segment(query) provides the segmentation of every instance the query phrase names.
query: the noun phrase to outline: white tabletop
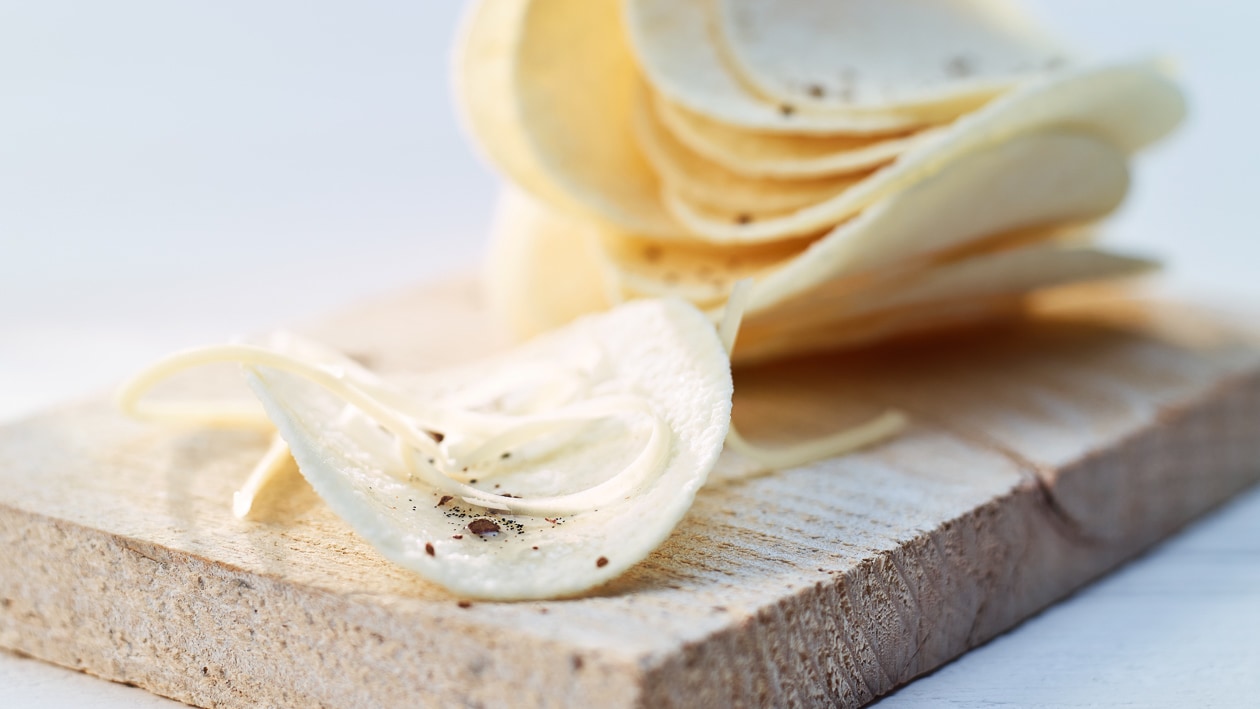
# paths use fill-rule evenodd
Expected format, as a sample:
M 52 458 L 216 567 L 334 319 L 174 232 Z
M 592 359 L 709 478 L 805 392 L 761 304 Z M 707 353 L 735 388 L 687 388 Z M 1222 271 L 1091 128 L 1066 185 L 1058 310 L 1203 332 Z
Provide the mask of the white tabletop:
M 476 261 L 483 241 L 496 179 L 477 162 L 459 131 L 448 97 L 447 56 L 460 2 L 289 0 L 180 3 L 159 0 L 0 2 L 0 419 L 100 389 L 168 350 L 284 323 Z M 1253 492 L 1136 563 L 880 703 L 892 706 L 1241 706 L 1260 695 L 1260 492 Z M 1114 242 L 1167 256 L 1174 286 L 1260 308 L 1260 229 L 1260 141 L 1255 140 L 1258 4 L 1232 0 L 1040 0 L 1042 16 L 1087 47 L 1110 57 L 1165 51 L 1182 60 L 1195 117 L 1177 138 L 1140 160 L 1134 196 L 1110 229 Z M 0 694 L 6 707 L 61 706 L 97 707 L 176 706 L 168 701 L 36 662 L 0 654 Z

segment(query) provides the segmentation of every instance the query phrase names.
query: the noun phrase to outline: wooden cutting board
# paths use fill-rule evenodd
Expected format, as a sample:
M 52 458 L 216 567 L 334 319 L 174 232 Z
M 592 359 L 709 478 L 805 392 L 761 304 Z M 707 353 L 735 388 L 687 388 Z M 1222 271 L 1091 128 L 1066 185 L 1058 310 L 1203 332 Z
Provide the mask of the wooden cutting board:
M 0 430 L 0 646 L 202 706 L 857 706 L 991 638 L 1108 570 L 1260 479 L 1260 350 L 1198 313 L 1113 302 L 1107 308 L 1056 306 L 1034 321 L 979 333 L 912 342 L 863 354 L 814 358 L 737 373 L 736 419 L 753 437 L 782 438 L 894 404 L 913 415 L 913 428 L 889 444 L 833 461 L 703 490 L 688 517 L 664 546 L 626 575 L 587 597 L 565 601 L 467 604 L 383 560 L 303 488 L 263 523 L 238 521 L 230 513 L 231 493 L 267 445 L 260 436 L 230 431 L 171 431 L 122 419 L 104 398 L 56 410 Z M 370 303 L 306 330 L 368 358 L 380 369 L 420 368 L 462 359 L 498 347 L 469 282 L 457 281 Z

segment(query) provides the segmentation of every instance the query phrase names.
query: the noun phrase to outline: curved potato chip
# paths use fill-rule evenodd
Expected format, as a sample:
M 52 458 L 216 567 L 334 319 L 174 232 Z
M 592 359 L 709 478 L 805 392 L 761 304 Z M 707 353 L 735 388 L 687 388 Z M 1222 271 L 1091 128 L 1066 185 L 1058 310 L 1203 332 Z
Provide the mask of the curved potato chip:
M 1062 131 L 1025 134 L 966 155 L 930 177 L 867 208 L 861 214 L 812 244 L 804 253 L 763 278 L 753 291 L 750 315 L 819 286 L 827 281 L 872 271 L 1018 230 L 1092 221 L 1112 212 L 1123 200 L 1130 184 L 1126 156 L 1109 143 L 1090 134 Z
M 942 138 L 919 146 L 831 200 L 789 214 L 749 220 L 689 203 L 675 194 L 665 193 L 671 211 L 693 234 L 720 243 L 762 241 L 807 234 L 852 217 L 882 197 L 907 188 L 968 153 L 1019 134 L 1065 126 L 1093 133 L 1122 149 L 1135 150 L 1170 132 L 1184 117 L 1185 101 L 1177 87 L 1152 65 L 1141 63 L 1089 69 L 1029 84 L 999 98 L 978 111 L 959 119 Z
M 765 276 L 753 291 L 753 299 L 734 359 L 738 363 L 867 344 L 873 341 L 1007 317 L 1017 312 L 1021 292 L 986 292 L 987 268 L 1006 269 L 1006 262 L 985 260 L 993 254 L 980 248 L 1046 255 L 1048 281 L 1028 283 L 1029 288 L 1057 285 L 1058 280 L 1122 275 L 1148 267 L 1148 262 L 1063 251 L 1065 245 L 1087 238 L 1090 233 L 1059 228 L 1005 231 L 1021 224 L 1069 219 L 1074 213 L 1106 212 L 1120 199 L 1127 183 L 1121 156 L 1112 154 L 1113 164 L 1079 161 L 1068 169 L 1024 170 L 1022 179 L 1005 172 L 1001 155 L 991 155 L 967 165 L 970 175 L 940 178 L 902 196 L 899 204 L 887 204 L 868 222 L 843 227 Z M 968 218 L 971 201 L 949 202 L 947 184 L 982 185 L 1007 174 L 1012 192 L 1031 187 L 1044 176 L 1043 186 L 1083 179 L 1075 195 L 1058 192 L 1063 201 L 1034 205 L 1026 198 L 1007 205 L 1005 191 L 992 194 L 980 221 Z M 1040 140 L 1035 152 L 1072 152 L 1070 140 Z M 974 277 L 980 292 L 946 290 Z M 1102 265 L 1102 273 L 1080 268 L 1074 258 L 1088 266 Z M 1035 255 L 1011 268 L 1037 264 Z M 977 272 L 957 263 L 980 264 Z M 718 317 L 719 310 L 712 307 L 710 317 Z M 977 241 L 995 233 L 1001 236 Z M 1068 270 L 1056 274 L 1059 265 Z
M 691 202 L 717 210 L 748 214 L 777 213 L 797 210 L 832 198 L 857 182 L 860 178 L 847 176 L 818 178 L 803 180 L 788 180 L 751 178 L 734 173 L 690 151 L 661 126 L 645 97 L 635 107 L 634 124 L 636 138 L 649 162 L 660 176 L 665 193 L 674 193 Z
M 814 109 L 908 111 L 968 99 L 984 102 L 1029 78 L 1061 66 L 1070 52 L 1026 17 L 1008 0 L 775 0 L 714 0 L 716 31 L 737 74 L 768 99 Z
M 758 277 L 805 249 L 812 239 L 789 240 L 729 249 L 704 243 L 634 236 L 582 216 L 569 215 L 539 203 L 508 186 L 498 202 L 492 225 L 491 246 L 483 276 L 484 288 L 493 318 L 517 337 L 530 336 L 564 324 L 579 315 L 602 310 L 628 299 L 677 296 L 701 306 L 718 306 L 724 301 L 733 283 L 743 278 Z
M 598 245 L 602 226 L 592 220 L 545 207 L 513 187 L 508 187 L 500 195 L 491 229 L 491 240 L 483 271 L 483 287 L 493 318 L 520 339 L 566 324 L 580 315 L 606 309 L 618 301 L 605 276 L 604 261 Z
M 703 307 L 716 310 L 733 282 L 748 277 L 756 280 L 749 311 L 752 316 L 831 282 L 860 283 L 868 275 L 916 267 L 935 259 L 1047 240 L 1081 239 L 1066 226 L 1093 221 L 1109 213 L 1122 201 L 1129 184 L 1125 155 L 1108 143 L 1089 134 L 1059 131 L 1022 135 L 964 156 L 911 188 L 884 198 L 858 216 L 820 237 L 747 244 L 725 245 L 655 240 L 608 229 L 600 230 L 599 250 L 624 298 L 679 295 Z M 526 292 L 506 293 L 504 299 L 529 301 L 540 296 Z M 541 289 L 560 287 L 551 280 L 541 279 L 532 286 Z
M 1017 314 L 1021 297 L 1036 290 L 1077 283 L 1142 274 L 1158 267 L 1157 262 L 1087 247 L 1039 244 L 1029 247 L 983 254 L 954 262 L 942 264 L 864 288 L 855 288 L 839 283 L 811 290 L 769 309 L 747 315 L 733 356 L 736 363 L 745 363 L 863 344 L 873 341 Z
M 692 241 L 634 236 L 586 216 L 565 213 L 538 202 L 508 186 L 499 200 L 493 220 L 491 244 L 483 276 L 484 288 L 493 318 L 521 338 L 564 324 L 579 314 L 601 310 L 627 299 L 678 296 L 698 305 L 718 307 L 738 279 L 763 276 L 773 267 L 802 252 L 812 239 L 796 239 L 730 248 Z
M 808 329 L 807 322 L 821 317 L 843 319 L 865 316 L 877 312 L 918 306 L 927 303 L 1020 294 L 1036 289 L 1116 275 L 1129 275 L 1151 270 L 1158 264 L 1150 260 L 1111 253 L 1093 246 L 1049 241 L 973 254 L 963 258 L 931 263 L 892 272 L 887 276 L 853 284 L 837 280 L 828 282 L 758 313 L 750 313 L 744 321 L 750 325 L 783 332 Z
M 456 50 L 454 80 L 456 101 L 471 137 L 487 158 L 517 184 L 544 201 L 566 211 L 579 211 L 580 207 L 570 195 L 558 187 L 546 173 L 533 151 L 525 134 L 517 102 L 513 100 L 515 59 L 522 21 L 531 0 L 497 0 L 475 3 L 464 20 Z
M 886 197 L 819 238 L 746 244 L 685 246 L 635 239 L 610 231 L 601 242 L 603 251 L 624 284 L 632 285 L 632 294 L 688 293 L 670 290 L 677 283 L 727 282 L 744 277 L 756 278 L 749 313 L 755 313 L 833 280 L 847 280 L 970 248 L 987 249 L 992 242 L 1028 241 L 1027 232 L 1057 236 L 1065 225 L 1093 221 L 1113 211 L 1122 201 L 1130 184 L 1126 156 L 1107 142 L 1088 134 L 1062 130 L 1021 135 L 965 155 L 914 186 Z M 694 300 L 707 308 L 710 299 Z
M 410 399 L 431 408 L 467 407 L 471 401 L 491 409 L 552 392 L 558 387 L 539 374 L 569 369 L 580 375 L 579 406 L 583 392 L 593 401 L 615 395 L 640 397 L 645 410 L 603 419 L 557 445 L 532 431 L 501 450 L 495 440 L 470 442 L 496 447 L 488 457 L 451 429 L 439 446 L 448 451 L 461 445 L 485 496 L 484 505 L 411 479 L 392 451 L 398 441 L 346 401 L 306 379 L 270 366 L 249 365 L 251 384 L 291 449 L 301 471 L 328 506 L 389 559 L 463 596 L 508 600 L 564 596 L 579 593 L 615 577 L 646 556 L 665 539 L 686 512 L 721 450 L 729 423 L 732 388 L 729 361 L 713 326 L 696 309 L 677 300 L 635 302 L 601 315 L 588 317 L 490 360 L 415 378 L 406 384 Z M 560 495 L 609 482 L 610 473 L 634 462 L 655 446 L 661 457 L 659 474 L 634 481 L 625 493 L 594 503 L 595 507 L 544 517 L 497 510 L 485 504 L 523 505 L 539 496 Z
M 670 100 L 721 123 L 766 132 L 818 135 L 839 134 L 864 135 L 901 132 L 952 118 L 974 107 L 974 103 L 942 115 L 918 115 L 884 112 L 821 114 L 800 110 L 794 104 L 779 104 L 759 98 L 748 91 L 726 65 L 710 31 L 707 2 L 668 0 L 626 0 L 624 7 L 626 25 L 634 52 L 650 86 Z
M 1112 252 L 1089 246 L 1076 246 L 1051 243 L 984 254 L 937 267 L 910 283 L 884 286 L 866 307 L 897 308 L 927 302 L 1023 293 L 1062 285 L 1143 274 L 1159 268 L 1158 262 L 1151 259 Z M 863 306 L 855 303 L 854 307 L 860 311 Z
M 509 0 L 509 6 L 499 7 L 499 0 L 483 0 L 470 17 L 458 83 L 477 135 L 492 159 L 535 196 L 564 208 L 576 208 L 633 232 L 665 236 L 682 231 L 660 205 L 658 179 L 637 149 L 629 120 L 639 76 L 623 36 L 615 0 Z
M 745 279 L 757 279 L 763 277 L 804 251 L 814 239 L 797 239 L 738 247 L 721 247 L 701 242 L 663 241 L 637 237 L 609 230 L 603 233 L 599 250 L 625 298 L 678 296 L 703 307 L 722 305 L 735 282 Z
M 718 271 L 714 265 L 722 262 L 720 257 L 698 257 L 694 255 L 670 253 L 669 278 L 662 278 L 662 271 L 655 264 L 645 267 L 632 248 L 605 245 L 606 263 L 610 281 L 618 287 L 622 300 L 676 296 L 691 302 L 707 312 L 715 321 L 724 311 L 731 281 L 741 279 L 777 281 L 776 274 L 792 265 L 805 247 L 799 247 L 792 251 L 784 250 L 781 258 L 758 265 L 756 261 L 740 267 L 740 273 Z M 856 290 L 872 283 L 894 279 L 936 264 L 947 263 L 988 253 L 1042 243 L 1071 244 L 1081 245 L 1094 242 L 1097 236 L 1092 222 L 1013 230 L 928 252 L 910 254 L 894 263 L 858 271 L 840 262 L 833 277 L 823 282 L 808 284 L 808 288 L 827 287 L 830 280 L 842 282 L 841 289 Z M 783 294 L 784 301 L 792 296 Z
M 813 136 L 757 132 L 730 126 L 684 108 L 657 95 L 653 103 L 658 119 L 678 141 L 699 155 L 735 173 L 751 177 L 803 178 L 850 174 L 867 170 L 886 164 L 913 147 L 942 134 L 946 129 L 942 127 L 930 128 L 911 133 L 872 137 L 844 136 Z

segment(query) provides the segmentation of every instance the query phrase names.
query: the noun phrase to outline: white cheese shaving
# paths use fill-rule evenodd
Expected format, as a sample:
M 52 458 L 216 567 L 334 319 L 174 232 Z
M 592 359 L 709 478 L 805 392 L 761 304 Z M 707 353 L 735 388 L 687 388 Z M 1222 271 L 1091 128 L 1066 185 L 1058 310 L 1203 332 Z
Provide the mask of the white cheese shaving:
M 769 470 L 790 468 L 840 456 L 878 443 L 894 437 L 904 430 L 910 421 L 901 411 L 890 410 L 863 424 L 823 437 L 788 446 L 768 447 L 753 444 L 743 437 L 732 423 L 728 431 L 726 445 L 732 451 L 752 460 L 764 468 L 747 468 L 747 477 Z M 743 316 L 753 299 L 755 284 L 750 278 L 735 283 L 726 305 L 718 328 L 719 336 L 729 356 L 733 350 Z

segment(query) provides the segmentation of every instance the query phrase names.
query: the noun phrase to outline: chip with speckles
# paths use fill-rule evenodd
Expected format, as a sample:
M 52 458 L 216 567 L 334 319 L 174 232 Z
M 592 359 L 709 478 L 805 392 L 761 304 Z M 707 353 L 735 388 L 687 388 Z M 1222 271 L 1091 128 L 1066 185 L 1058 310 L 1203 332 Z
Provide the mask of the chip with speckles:
M 443 433 L 441 443 L 398 434 L 399 421 L 280 367 L 248 365 L 251 385 L 292 451 L 303 475 L 329 506 L 387 558 L 465 597 L 505 600 L 573 596 L 618 576 L 659 546 L 683 516 L 718 458 L 729 427 L 732 385 L 728 355 L 712 324 L 694 307 L 674 298 L 630 303 L 603 314 L 588 316 L 491 359 L 388 383 L 391 394 L 378 397 L 407 421 L 407 402 L 423 402 L 425 429 Z
M 1025 79 L 1068 64 L 1075 53 L 1031 18 L 1018 3 L 1011 0 L 805 0 L 713 0 L 713 35 L 737 75 L 761 94 L 774 101 L 794 104 L 808 110 L 837 112 L 922 110 L 970 99 L 985 100 Z
M 753 279 L 745 332 L 734 352 L 736 360 L 759 359 L 869 342 L 873 332 L 885 337 L 931 325 L 930 318 L 897 316 L 868 321 L 872 307 L 899 302 L 898 288 L 910 288 L 917 278 L 934 271 L 945 273 L 968 261 L 987 263 L 986 270 L 1012 267 L 1012 260 L 984 260 L 990 253 L 1088 239 L 1091 233 L 1080 228 L 1110 213 L 1122 200 L 1130 183 L 1125 154 L 1110 143 L 1089 133 L 1058 129 L 1023 135 L 969 153 L 912 187 L 889 196 L 828 232 L 799 239 L 723 246 L 647 239 L 604 228 L 599 242 L 614 293 L 625 299 L 678 294 L 719 317 L 732 283 L 743 278 Z M 1025 291 L 1073 280 L 1067 276 L 1076 272 L 1080 279 L 1105 277 L 1108 267 L 1118 276 L 1140 271 L 1129 258 L 1100 258 L 1091 262 L 1101 267 L 1076 271 L 1077 258 L 1056 271 L 1054 279 L 1021 281 Z M 546 226 L 548 219 L 532 223 L 503 220 L 496 242 L 507 244 L 532 238 L 525 229 Z M 967 285 L 951 278 L 949 288 L 929 291 L 944 303 L 952 303 Z M 934 313 L 924 295 L 913 304 L 915 314 Z M 1007 302 L 997 309 L 967 308 L 972 315 L 1012 311 Z M 861 304 L 863 322 L 855 322 L 854 304 Z M 1003 296 L 1019 296 L 1008 287 Z M 1051 263 L 1059 252 L 1049 250 Z
M 749 324 L 791 339 L 838 319 L 825 312 L 832 292 L 852 291 L 873 273 L 920 268 L 926 260 L 991 251 L 994 244 L 1027 243 L 1030 232 L 1047 242 L 1113 212 L 1127 192 L 1129 156 L 1174 129 L 1185 115 L 1185 99 L 1162 62 L 1084 62 L 1007 0 L 787 0 L 781 3 L 654 0 L 483 0 L 470 15 L 457 76 L 472 132 L 514 184 L 497 221 L 486 282 L 491 304 L 513 331 L 528 334 L 633 298 L 677 296 L 718 315 L 737 279 L 754 279 Z M 818 347 L 813 334 L 808 341 L 776 343 L 770 350 L 790 354 Z M 782 307 L 788 301 L 815 303 L 814 309 Z
M 651 104 L 658 120 L 677 141 L 698 155 L 737 174 L 752 178 L 798 179 L 858 173 L 887 164 L 915 146 L 938 136 L 947 126 L 941 126 L 883 136 L 818 136 L 750 131 L 726 124 L 685 108 L 658 94 L 652 94 Z
M 1091 68 L 1030 82 L 961 118 L 936 137 L 902 154 L 894 163 L 875 171 L 833 197 L 796 210 L 748 220 L 739 219 L 729 212 L 691 203 L 683 197 L 666 192 L 670 213 L 698 238 L 716 243 L 767 241 L 809 234 L 856 216 L 880 199 L 910 188 L 973 152 L 1019 136 L 1067 129 L 1090 133 L 1125 154 L 1135 151 L 1165 135 L 1179 124 L 1185 113 L 1184 98 L 1174 84 L 1155 66 L 1145 62 Z
M 483 290 L 498 327 L 502 327 L 518 338 L 526 338 L 565 324 L 583 314 L 606 309 L 619 302 L 606 277 L 600 242 L 611 228 L 594 220 L 548 207 L 533 196 L 516 187 L 507 187 L 499 197 L 491 230 L 491 241 L 482 268 Z

